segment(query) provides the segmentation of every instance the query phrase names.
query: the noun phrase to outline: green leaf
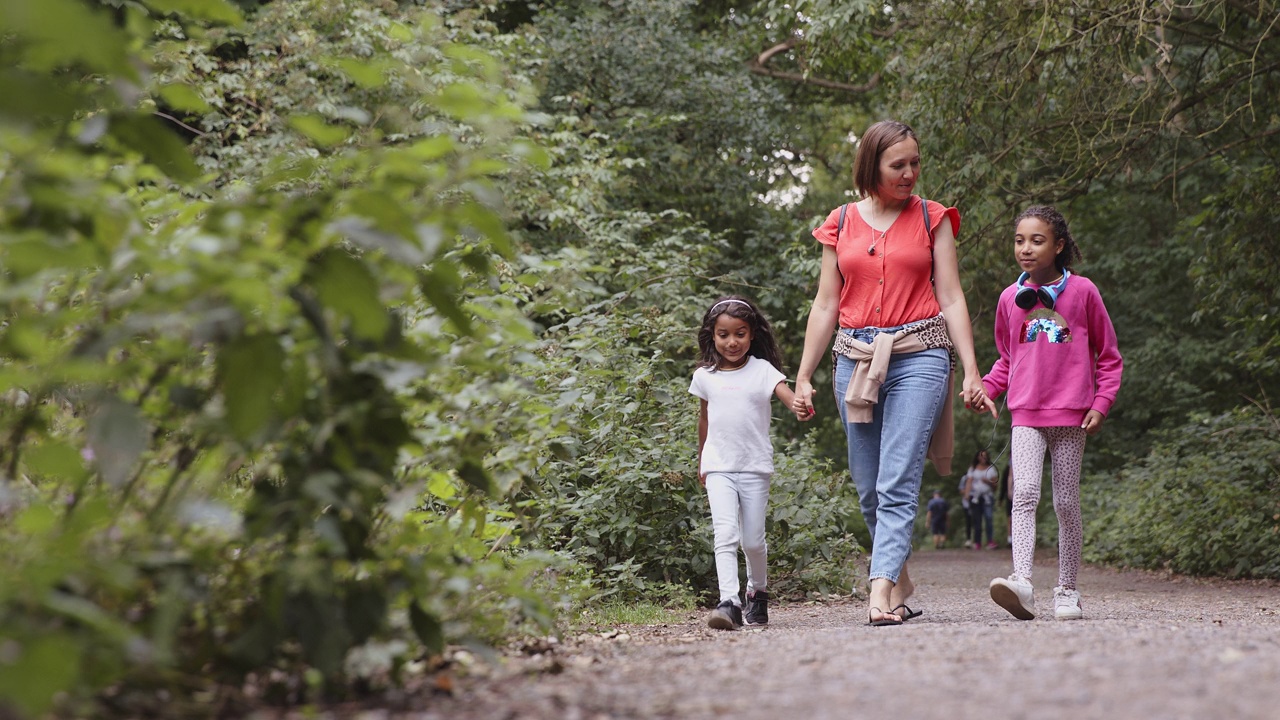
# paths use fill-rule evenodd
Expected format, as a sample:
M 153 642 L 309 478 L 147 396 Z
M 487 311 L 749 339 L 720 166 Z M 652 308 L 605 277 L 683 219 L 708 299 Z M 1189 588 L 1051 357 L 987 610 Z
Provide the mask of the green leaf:
M 386 83 L 386 68 L 382 64 L 364 62 L 350 58 L 342 58 L 333 61 L 336 66 L 349 78 L 356 84 L 363 88 L 369 89 L 380 87 Z
M 491 493 L 493 489 L 493 482 L 487 470 L 478 462 L 474 460 L 468 459 L 463 461 L 457 470 L 459 476 L 466 482 L 473 487 L 486 493 Z
M 196 113 L 207 113 L 212 109 L 207 102 L 190 86 L 183 84 L 167 84 L 158 89 L 157 93 L 167 106 L 180 110 Z
M 49 507 L 42 505 L 33 505 L 22 511 L 15 521 L 16 529 L 25 536 L 38 536 L 50 531 L 57 521 L 57 517 Z
M 355 194 L 350 201 L 352 209 L 358 214 L 373 221 L 378 228 L 410 240 L 416 241 L 412 219 L 401 204 L 385 193 L 373 191 L 362 191 Z
M 432 161 L 445 156 L 454 151 L 456 147 L 454 140 L 446 135 L 439 135 L 416 142 L 409 146 L 408 153 L 417 160 L 426 161 Z
M 445 112 L 457 119 L 466 121 L 473 120 L 487 112 L 492 107 L 492 101 L 477 87 L 473 84 L 465 82 L 457 82 L 444 87 L 437 99 L 437 105 Z
M 65 242 L 48 238 L 21 240 L 3 247 L 5 268 L 22 278 L 50 269 L 79 270 L 93 266 L 99 262 L 99 257 L 93 245 L 86 242 Z
M 94 460 L 104 481 L 111 485 L 119 485 L 128 479 L 138 458 L 147 447 L 149 432 L 137 409 L 132 405 L 112 395 L 98 405 L 89 419 L 88 432 L 88 441 L 94 456 Z
M 135 67 L 131 64 L 128 53 L 129 40 L 112 22 L 105 12 L 92 9 L 90 4 L 76 0 L 4 0 L 0 5 L 0 27 L 4 35 L 19 37 L 27 41 L 26 47 L 18 45 L 26 67 L 35 70 L 52 70 L 66 67 L 79 62 L 96 71 L 137 81 L 138 77 Z
M 434 475 L 428 483 L 427 488 L 428 492 L 435 497 L 444 500 L 451 499 L 457 495 L 457 489 L 455 485 L 447 475 L 443 473 L 439 473 Z
M 390 316 L 379 298 L 379 287 L 376 279 L 363 262 L 339 250 L 330 250 L 313 259 L 310 278 L 320 302 L 351 320 L 351 330 L 356 336 L 366 339 L 375 340 L 383 338 L 390 328 Z
M 443 650 L 444 644 L 443 628 L 438 618 L 424 610 L 418 602 L 412 602 L 409 607 L 411 624 L 415 633 L 428 650 L 437 653 Z
M 446 265 L 438 265 L 424 275 L 420 288 L 428 301 L 443 315 L 453 322 L 458 332 L 469 336 L 473 332 L 471 316 L 465 313 L 457 296 L 458 283 L 456 270 Z
M 146 160 L 174 179 L 185 181 L 195 180 L 200 173 L 186 146 L 170 128 L 155 117 L 136 113 L 113 113 L 110 118 L 108 133 L 122 144 L 142 154 Z
M 61 441 L 51 440 L 27 450 L 23 457 L 28 468 L 33 472 L 48 478 L 78 481 L 88 474 L 80 451 L 69 444 Z
M 243 23 L 243 18 L 238 8 L 224 0 L 143 0 L 144 4 L 161 13 L 177 13 L 191 18 L 211 21 L 217 23 L 236 25 Z
M 52 707 L 55 697 L 61 693 L 72 689 L 80 675 L 80 658 L 84 648 L 67 634 L 57 633 L 48 636 L 18 640 L 7 640 L 6 643 L 14 643 L 15 647 L 6 649 L 5 657 L 0 660 L 0 699 L 9 701 L 33 717 L 42 717 Z
M 58 116 L 70 114 L 78 106 L 77 98 L 58 85 L 50 82 L 46 76 L 28 72 L 18 68 L 6 68 L 0 71 L 0 97 L 4 97 L 4 102 L 0 104 L 0 117 L 9 117 L 23 119 L 37 118 L 43 116 Z
M 343 128 L 329 125 L 323 117 L 316 115 L 295 115 L 288 120 L 290 126 L 318 146 L 327 148 L 339 144 L 347 139 L 349 132 Z
M 239 337 L 219 351 L 217 358 L 218 378 L 224 400 L 226 422 L 235 436 L 242 441 L 248 440 L 261 431 L 273 418 L 274 398 L 284 379 L 284 351 L 275 337 L 259 334 Z

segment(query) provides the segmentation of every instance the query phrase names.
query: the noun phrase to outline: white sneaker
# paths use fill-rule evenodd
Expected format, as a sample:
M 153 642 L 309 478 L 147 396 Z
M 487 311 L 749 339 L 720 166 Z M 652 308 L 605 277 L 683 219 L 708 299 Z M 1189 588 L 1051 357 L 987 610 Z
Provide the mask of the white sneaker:
M 1067 589 L 1060 586 L 1054 588 L 1055 620 L 1075 620 L 1083 618 L 1079 591 L 1072 589 Z
M 1032 620 L 1035 616 L 1034 590 L 1030 581 L 1015 574 L 1005 578 L 997 578 L 990 581 L 989 589 L 992 600 L 1012 614 L 1016 618 L 1023 620 Z

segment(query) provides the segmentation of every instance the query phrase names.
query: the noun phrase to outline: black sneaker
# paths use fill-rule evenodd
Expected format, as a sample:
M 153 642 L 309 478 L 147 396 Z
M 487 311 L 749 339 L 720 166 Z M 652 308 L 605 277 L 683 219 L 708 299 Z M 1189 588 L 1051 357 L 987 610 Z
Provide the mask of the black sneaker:
M 769 595 L 767 591 L 755 591 L 748 594 L 745 613 L 745 621 L 747 625 L 763 625 L 768 623 L 768 607 Z
M 741 608 L 730 600 L 725 600 L 709 613 L 708 626 L 713 629 L 730 630 L 739 629 L 743 623 Z

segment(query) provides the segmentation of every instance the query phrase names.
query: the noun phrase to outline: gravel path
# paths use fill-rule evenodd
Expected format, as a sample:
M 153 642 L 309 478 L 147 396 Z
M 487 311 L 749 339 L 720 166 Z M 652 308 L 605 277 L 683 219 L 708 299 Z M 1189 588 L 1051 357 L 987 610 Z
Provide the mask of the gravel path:
M 917 589 L 910 605 L 926 613 L 901 627 L 867 627 L 863 602 L 800 603 L 771 608 L 769 627 L 724 633 L 706 629 L 702 612 L 674 625 L 626 628 L 577 638 L 521 660 L 508 662 L 486 676 L 459 678 L 451 695 L 428 700 L 410 717 L 457 720 L 547 718 L 832 718 L 871 717 L 1016 720 L 1023 718 L 1280 718 L 1280 583 L 1190 579 L 1086 567 L 1079 578 L 1086 618 L 1073 622 L 1053 621 L 1051 587 L 1057 581 L 1054 558 L 1039 559 L 1036 569 L 1038 619 L 1018 622 L 989 600 L 985 587 L 991 578 L 1011 571 L 1008 551 L 918 551 L 911 562 Z

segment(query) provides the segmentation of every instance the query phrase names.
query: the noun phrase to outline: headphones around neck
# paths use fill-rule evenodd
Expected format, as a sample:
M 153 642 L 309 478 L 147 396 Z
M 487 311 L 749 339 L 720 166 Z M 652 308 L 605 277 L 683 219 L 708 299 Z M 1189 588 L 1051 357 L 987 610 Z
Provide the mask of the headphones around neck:
M 1064 268 L 1062 278 L 1054 284 L 1033 288 L 1024 285 L 1030 274 L 1024 271 L 1018 278 L 1017 283 L 1018 288 L 1015 295 L 1015 303 L 1020 309 L 1029 310 L 1034 307 L 1037 301 L 1043 304 L 1045 308 L 1053 310 L 1057 300 L 1065 290 L 1068 280 L 1071 275 L 1070 271 Z

